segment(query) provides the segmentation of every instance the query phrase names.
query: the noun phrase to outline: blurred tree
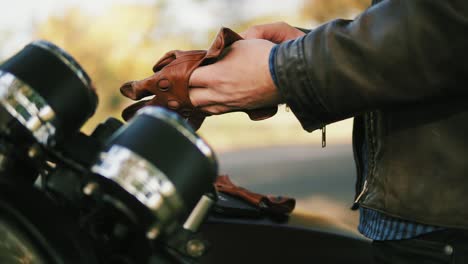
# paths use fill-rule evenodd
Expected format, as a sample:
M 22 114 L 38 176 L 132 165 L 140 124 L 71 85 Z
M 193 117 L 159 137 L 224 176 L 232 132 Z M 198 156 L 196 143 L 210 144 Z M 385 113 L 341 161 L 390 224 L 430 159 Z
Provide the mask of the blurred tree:
M 181 8 L 168 0 L 157 0 L 154 5 L 142 4 L 115 5 L 101 13 L 92 15 L 76 8 L 69 8 L 58 15 L 52 16 L 37 25 L 36 37 L 50 40 L 68 51 L 88 72 L 97 88 L 100 101 L 96 115 L 86 125 L 84 130 L 88 132 L 108 116 L 120 116 L 120 111 L 131 101 L 121 96 L 118 90 L 121 84 L 129 80 L 144 78 L 152 74 L 151 67 L 166 51 L 174 49 L 188 50 L 208 47 L 221 24 L 215 18 L 212 28 L 202 30 L 195 28 L 186 31 L 178 31 L 171 17 L 162 14 L 166 8 Z M 218 149 L 243 146 L 304 143 L 311 140 L 310 136 L 303 132 L 298 122 L 288 113 L 282 112 L 274 118 L 261 122 L 252 122 L 243 114 L 233 114 L 208 118 L 200 132 Z M 280 13 L 261 16 L 246 21 L 240 17 L 229 26 L 238 31 L 244 30 L 251 25 L 283 20 L 293 25 L 309 27 L 311 20 L 320 22 L 337 17 L 350 16 L 365 8 L 371 0 L 304 0 L 304 7 L 293 17 L 282 17 Z M 191 0 L 209 9 L 209 3 L 216 3 L 213 10 L 206 10 L 207 14 L 216 10 L 232 10 L 233 3 L 226 1 Z M 235 13 L 244 10 L 239 6 L 234 11 L 230 20 L 236 20 Z M 234 3 L 238 5 L 247 5 L 252 4 L 245 0 Z M 320 143 L 320 137 L 314 136 L 312 141 Z M 223 8 L 217 5 L 222 3 L 228 3 Z
M 128 104 L 128 100 L 121 96 L 118 90 L 121 84 L 129 80 L 143 78 L 150 75 L 152 66 L 166 51 L 176 48 L 191 49 L 190 41 L 187 41 L 186 36 L 173 36 L 156 40 L 151 36 L 158 23 L 157 19 L 159 10 L 158 5 L 117 5 L 98 15 L 89 15 L 78 9 L 74 8 L 69 9 L 59 16 L 51 16 L 43 23 L 38 25 L 36 33 L 37 38 L 46 39 L 55 43 L 66 50 L 81 64 L 91 77 L 97 89 L 100 101 L 97 113 L 86 126 L 87 131 L 108 116 L 120 116 L 120 111 L 124 103 Z
M 371 0 L 304 0 L 304 5 L 301 12 L 301 16 L 307 20 L 312 20 L 319 23 L 325 22 L 332 19 L 341 18 L 351 18 L 371 5 Z
M 6 43 L 12 38 L 13 34 L 13 32 L 9 30 L 5 29 L 1 29 L 3 30 L 0 30 L 0 64 L 3 60 L 7 60 L 6 59 L 9 54 L 3 54 L 5 53 L 1 52 L 5 50 Z

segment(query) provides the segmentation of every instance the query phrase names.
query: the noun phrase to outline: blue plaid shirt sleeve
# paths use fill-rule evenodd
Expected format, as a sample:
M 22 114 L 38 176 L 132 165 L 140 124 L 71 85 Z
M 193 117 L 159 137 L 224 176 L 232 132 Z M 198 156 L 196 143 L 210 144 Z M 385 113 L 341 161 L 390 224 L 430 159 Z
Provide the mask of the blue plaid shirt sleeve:
M 275 58 L 278 46 L 279 45 L 274 45 L 270 52 L 269 59 L 269 70 L 273 81 L 276 87 L 278 87 L 278 82 L 275 70 Z

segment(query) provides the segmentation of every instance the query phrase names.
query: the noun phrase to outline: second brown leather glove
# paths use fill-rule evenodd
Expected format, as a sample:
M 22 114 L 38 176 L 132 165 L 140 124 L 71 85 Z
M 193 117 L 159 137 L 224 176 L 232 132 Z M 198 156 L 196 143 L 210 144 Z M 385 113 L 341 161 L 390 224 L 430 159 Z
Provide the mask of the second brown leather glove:
M 190 76 L 197 67 L 214 63 L 221 57 L 224 50 L 234 42 L 243 39 L 238 34 L 227 28 L 221 28 L 212 44 L 208 50 L 202 50 L 182 51 L 176 50 L 168 52 L 157 62 L 153 68 L 154 75 L 143 80 L 127 82 L 120 88 L 121 94 L 136 101 L 148 96 L 155 95 L 151 100 L 142 100 L 126 108 L 122 113 L 122 117 L 126 120 L 130 119 L 139 109 L 145 106 L 152 105 L 164 107 L 175 111 L 187 119 L 195 130 L 200 127 L 205 117 L 210 115 L 201 111 L 192 104 L 189 97 L 189 84 Z M 277 111 L 277 106 L 251 110 L 244 110 L 252 120 L 262 120 L 273 116 Z
M 233 183 L 232 182 L 227 175 L 219 175 L 214 184 L 216 190 L 219 192 L 225 193 L 239 198 L 251 205 L 252 205 L 264 211 L 275 214 L 290 214 L 294 210 L 296 203 L 295 199 L 293 198 L 282 196 L 265 195 L 253 192 L 246 189 L 238 186 Z

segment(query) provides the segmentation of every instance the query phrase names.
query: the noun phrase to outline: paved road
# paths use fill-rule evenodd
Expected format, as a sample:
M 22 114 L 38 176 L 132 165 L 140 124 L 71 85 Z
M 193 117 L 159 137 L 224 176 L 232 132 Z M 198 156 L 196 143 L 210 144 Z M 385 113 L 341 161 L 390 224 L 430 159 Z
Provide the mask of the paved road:
M 329 146 L 323 149 L 316 146 L 297 146 L 262 148 L 223 153 L 218 155 L 220 163 L 220 172 L 229 174 L 235 183 L 259 192 L 284 194 L 299 198 L 304 198 L 316 195 L 325 196 L 343 203 L 351 203 L 354 194 L 355 170 L 351 146 L 347 145 Z
M 229 174 L 232 180 L 237 184 L 257 192 L 290 196 L 296 198 L 299 210 L 308 214 L 322 216 L 334 219 L 355 230 L 358 222 L 358 213 L 349 209 L 352 204 L 354 194 L 355 174 L 356 174 L 351 146 L 346 144 L 336 146 L 328 146 L 324 149 L 316 146 L 295 146 L 262 148 L 223 153 L 218 155 L 220 163 L 220 172 Z

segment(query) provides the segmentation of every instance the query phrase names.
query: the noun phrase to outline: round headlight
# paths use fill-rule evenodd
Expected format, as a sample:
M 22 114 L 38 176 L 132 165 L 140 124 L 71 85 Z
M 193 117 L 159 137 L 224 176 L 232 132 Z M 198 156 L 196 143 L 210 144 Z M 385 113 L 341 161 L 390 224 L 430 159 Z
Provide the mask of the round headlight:
M 195 133 L 189 125 L 175 113 L 156 107 L 147 107 L 140 110 L 130 123 L 118 130 L 109 140 L 105 149 L 101 154 L 98 163 L 93 167 L 92 171 L 116 183 L 132 196 L 149 209 L 155 217 L 153 226 L 159 228 L 156 232 L 160 231 L 167 225 L 185 220 L 200 201 L 205 194 L 213 191 L 213 182 L 217 175 L 217 161 L 211 148 L 199 137 Z
M 44 41 L 35 41 L 28 45 L 18 53 L 0 65 L 0 104 L 5 111 L 29 131 L 37 141 L 45 145 L 52 145 L 66 135 L 79 129 L 94 112 L 97 105 L 97 96 L 92 87 L 90 78 L 74 59 L 64 51 L 50 42 Z M 9 121 L 2 118 L 1 122 L 5 123 Z

